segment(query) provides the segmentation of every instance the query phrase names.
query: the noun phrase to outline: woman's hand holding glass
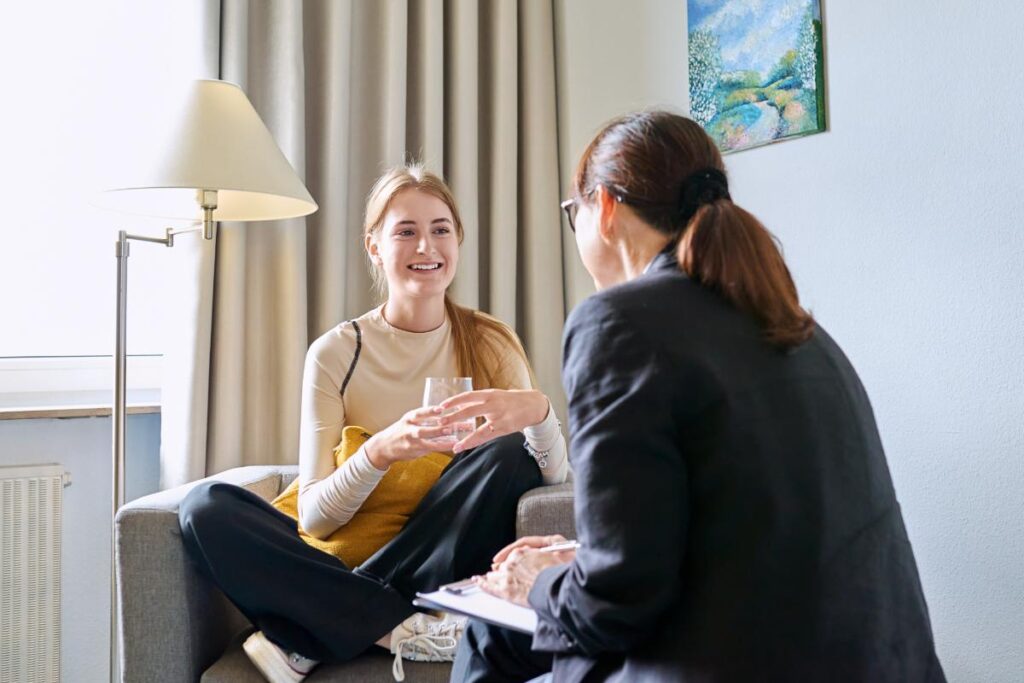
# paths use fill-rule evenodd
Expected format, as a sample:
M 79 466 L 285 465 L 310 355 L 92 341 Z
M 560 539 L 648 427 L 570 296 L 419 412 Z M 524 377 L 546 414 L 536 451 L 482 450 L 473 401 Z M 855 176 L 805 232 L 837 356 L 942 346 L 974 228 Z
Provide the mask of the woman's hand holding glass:
M 466 392 L 446 400 L 439 405 L 444 412 L 440 422 L 442 427 L 483 417 L 484 422 L 470 434 L 455 443 L 452 450 L 456 453 L 473 448 L 497 437 L 519 431 L 542 422 L 546 419 L 550 406 L 549 400 L 542 392 L 534 390 L 509 390 L 488 389 Z
M 446 400 L 458 395 L 473 391 L 472 379 L 468 377 L 427 377 L 425 383 L 423 407 L 442 405 Z M 454 443 L 467 436 L 475 429 L 477 423 L 472 419 L 446 423 L 450 425 L 452 429 L 450 438 L 445 439 L 444 446 L 451 447 Z
M 438 424 L 438 417 L 442 409 L 437 406 L 429 406 L 409 411 L 393 424 L 371 437 L 364 445 L 364 450 L 372 465 L 380 470 L 385 470 L 396 462 L 413 460 L 438 449 L 438 440 L 453 435 L 453 428 L 446 424 Z

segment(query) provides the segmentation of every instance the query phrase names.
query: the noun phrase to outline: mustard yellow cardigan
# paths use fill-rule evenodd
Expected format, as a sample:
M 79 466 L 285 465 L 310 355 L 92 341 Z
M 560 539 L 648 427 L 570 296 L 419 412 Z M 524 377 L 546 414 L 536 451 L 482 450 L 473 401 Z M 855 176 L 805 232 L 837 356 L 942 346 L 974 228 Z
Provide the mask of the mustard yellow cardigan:
M 451 459 L 450 455 L 434 452 L 413 460 L 393 464 L 350 521 L 322 540 L 306 534 L 300 524 L 299 531 L 301 538 L 310 545 L 339 558 L 350 568 L 357 567 L 398 534 L 424 496 L 436 482 Z M 342 441 L 334 450 L 336 467 L 340 467 L 371 435 L 360 427 L 348 426 L 343 429 Z M 298 478 L 271 503 L 274 507 L 298 521 Z

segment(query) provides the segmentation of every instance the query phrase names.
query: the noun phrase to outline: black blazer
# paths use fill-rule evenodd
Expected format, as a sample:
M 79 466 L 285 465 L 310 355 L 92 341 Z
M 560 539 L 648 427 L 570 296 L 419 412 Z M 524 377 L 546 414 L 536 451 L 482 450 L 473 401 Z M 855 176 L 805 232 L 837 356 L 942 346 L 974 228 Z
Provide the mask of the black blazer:
M 532 648 L 555 653 L 555 681 L 858 681 L 907 683 L 946 680 L 936 656 L 926 604 L 868 397 L 848 359 L 822 328 L 793 352 L 779 352 L 765 343 L 754 321 L 686 277 L 668 251 L 657 258 L 645 276 L 593 295 L 571 313 L 564 335 L 563 379 L 569 401 L 572 465 L 575 473 L 576 527 L 582 545 L 573 564 L 543 571 L 529 597 L 540 618 Z

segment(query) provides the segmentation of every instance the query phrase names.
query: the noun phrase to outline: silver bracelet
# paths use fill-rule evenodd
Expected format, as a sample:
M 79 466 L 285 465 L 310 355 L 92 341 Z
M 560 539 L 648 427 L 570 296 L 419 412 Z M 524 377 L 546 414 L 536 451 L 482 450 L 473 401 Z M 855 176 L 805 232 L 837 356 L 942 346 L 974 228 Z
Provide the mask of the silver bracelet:
M 524 446 L 530 456 L 534 458 L 539 468 L 543 469 L 547 469 L 547 459 L 551 451 L 550 450 L 540 451 L 532 447 L 528 440 L 524 442 Z
M 540 451 L 536 449 L 530 444 L 528 440 L 524 440 L 524 446 L 530 456 L 534 458 L 539 468 L 546 469 L 548 464 L 548 456 L 550 455 L 551 449 Z M 556 421 L 560 433 L 561 430 L 561 421 L 557 420 Z

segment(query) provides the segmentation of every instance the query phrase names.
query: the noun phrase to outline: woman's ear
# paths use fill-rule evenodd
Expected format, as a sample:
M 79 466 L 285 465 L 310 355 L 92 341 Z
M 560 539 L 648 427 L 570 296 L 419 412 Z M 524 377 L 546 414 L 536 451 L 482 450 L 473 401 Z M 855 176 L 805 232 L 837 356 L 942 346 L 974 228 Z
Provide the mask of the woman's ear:
M 379 252 L 379 247 L 376 240 L 374 238 L 374 233 L 365 234 L 364 245 L 366 250 L 372 263 L 377 265 L 381 265 L 381 258 Z
M 595 202 L 597 210 L 598 228 L 599 235 L 603 241 L 610 244 L 617 240 L 618 230 L 615 219 L 619 201 L 603 186 L 599 185 L 595 191 Z

